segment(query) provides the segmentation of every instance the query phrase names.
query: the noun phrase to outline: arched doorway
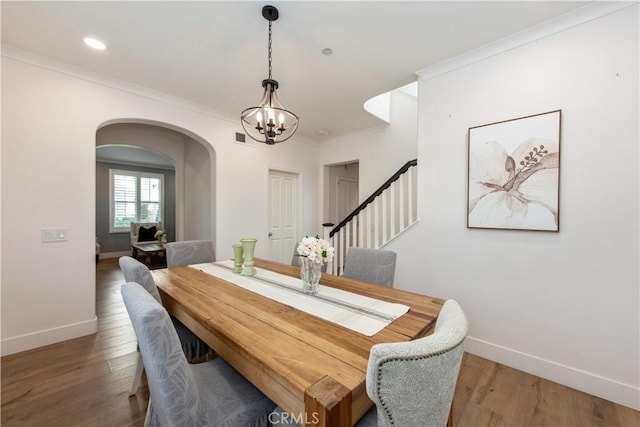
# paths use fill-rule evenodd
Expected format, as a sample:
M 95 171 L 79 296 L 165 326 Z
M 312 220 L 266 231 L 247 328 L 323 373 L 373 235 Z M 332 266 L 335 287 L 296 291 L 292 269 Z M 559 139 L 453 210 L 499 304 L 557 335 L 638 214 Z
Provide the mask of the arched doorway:
M 145 120 L 121 119 L 107 122 L 100 126 L 96 133 L 96 234 L 101 244 L 101 257 L 115 257 L 130 253 L 128 234 L 109 232 L 108 212 L 109 206 L 109 186 L 105 179 L 108 169 L 123 167 L 129 170 L 138 170 L 161 174 L 166 177 L 165 218 L 164 224 L 170 240 L 210 239 L 215 241 L 215 153 L 212 146 L 201 138 L 186 130 L 164 123 Z

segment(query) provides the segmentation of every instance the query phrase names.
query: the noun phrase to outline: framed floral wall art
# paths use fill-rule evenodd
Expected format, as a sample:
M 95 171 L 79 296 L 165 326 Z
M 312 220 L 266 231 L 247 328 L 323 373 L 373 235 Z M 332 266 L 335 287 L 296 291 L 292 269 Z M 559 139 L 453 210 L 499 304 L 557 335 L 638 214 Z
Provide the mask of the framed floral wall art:
M 468 137 L 468 183 L 467 228 L 506 229 L 510 230 L 559 231 L 559 186 L 561 110 L 560 110 L 469 128 Z

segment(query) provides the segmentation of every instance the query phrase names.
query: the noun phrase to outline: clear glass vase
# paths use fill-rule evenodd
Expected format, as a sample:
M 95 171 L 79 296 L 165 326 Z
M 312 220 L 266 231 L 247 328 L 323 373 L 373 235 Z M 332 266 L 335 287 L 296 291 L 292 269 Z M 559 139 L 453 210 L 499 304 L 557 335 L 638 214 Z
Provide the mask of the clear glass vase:
M 322 264 L 309 260 L 309 258 L 301 256 L 300 259 L 300 271 L 301 277 L 303 284 L 303 292 L 307 294 L 317 294 L 319 289 L 319 282 L 321 275 L 321 268 Z

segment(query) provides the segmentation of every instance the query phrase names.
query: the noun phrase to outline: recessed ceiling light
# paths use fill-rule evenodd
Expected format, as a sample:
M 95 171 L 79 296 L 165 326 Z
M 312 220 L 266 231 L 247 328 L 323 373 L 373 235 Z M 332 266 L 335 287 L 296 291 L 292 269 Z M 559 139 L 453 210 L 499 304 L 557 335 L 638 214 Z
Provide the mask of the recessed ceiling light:
M 89 46 L 95 49 L 100 50 L 104 50 L 106 49 L 106 45 L 102 42 L 99 40 L 89 37 L 85 37 L 84 39 L 84 43 Z
M 329 130 L 325 129 L 321 129 L 317 131 L 318 135 L 322 137 L 325 137 L 329 135 Z
M 331 48 L 324 48 L 322 51 L 323 54 L 327 56 L 328 56 L 332 55 L 333 51 Z

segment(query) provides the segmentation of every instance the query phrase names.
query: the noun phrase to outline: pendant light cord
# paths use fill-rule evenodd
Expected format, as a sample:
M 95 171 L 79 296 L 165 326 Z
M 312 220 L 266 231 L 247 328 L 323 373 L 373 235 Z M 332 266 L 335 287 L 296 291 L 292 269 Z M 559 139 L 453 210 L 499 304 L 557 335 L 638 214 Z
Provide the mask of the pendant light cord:
M 273 21 L 269 20 L 268 44 L 268 79 L 271 80 L 272 78 L 272 22 Z

